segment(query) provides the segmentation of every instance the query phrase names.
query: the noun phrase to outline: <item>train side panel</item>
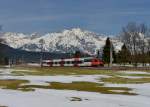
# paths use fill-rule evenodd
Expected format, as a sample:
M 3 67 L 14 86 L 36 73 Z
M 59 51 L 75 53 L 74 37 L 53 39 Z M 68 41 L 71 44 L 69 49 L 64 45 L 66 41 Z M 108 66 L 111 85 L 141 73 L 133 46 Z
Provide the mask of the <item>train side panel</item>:
M 43 66 L 48 66 L 50 67 L 54 66 L 55 67 L 64 66 L 68 67 L 66 66 L 70 67 L 69 66 L 71 67 L 72 66 L 78 67 L 95 66 L 95 67 L 98 66 L 103 66 L 104 65 L 103 61 L 100 60 L 100 59 L 89 57 L 85 58 L 77 58 L 63 59 L 49 60 L 43 60 Z

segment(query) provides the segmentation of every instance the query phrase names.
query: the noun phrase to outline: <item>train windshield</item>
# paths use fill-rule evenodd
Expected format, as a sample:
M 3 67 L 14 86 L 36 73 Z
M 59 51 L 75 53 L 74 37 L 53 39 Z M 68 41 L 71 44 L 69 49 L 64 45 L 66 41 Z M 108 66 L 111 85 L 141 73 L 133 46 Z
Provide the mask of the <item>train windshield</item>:
M 86 59 L 84 59 L 84 62 L 91 62 L 92 59 L 90 58 Z

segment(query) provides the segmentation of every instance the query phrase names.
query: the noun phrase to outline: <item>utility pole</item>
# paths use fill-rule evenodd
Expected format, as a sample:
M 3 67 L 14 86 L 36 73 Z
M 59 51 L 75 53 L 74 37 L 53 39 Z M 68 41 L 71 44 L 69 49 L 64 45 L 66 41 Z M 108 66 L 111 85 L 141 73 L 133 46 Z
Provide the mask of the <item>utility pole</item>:
M 42 64 L 43 60 L 43 52 L 44 48 L 43 50 L 44 47 L 43 46 L 45 42 L 43 39 L 39 39 L 41 40 L 39 42 L 41 46 L 40 49 L 41 47 L 40 59 L 40 65 L 42 68 L 43 64 L 43 62 Z
M 41 68 L 43 65 L 42 60 L 43 62 L 43 52 L 41 52 L 40 60 L 40 64 Z
M 12 61 L 10 57 L 9 58 L 9 65 L 8 63 L 9 69 L 12 65 Z

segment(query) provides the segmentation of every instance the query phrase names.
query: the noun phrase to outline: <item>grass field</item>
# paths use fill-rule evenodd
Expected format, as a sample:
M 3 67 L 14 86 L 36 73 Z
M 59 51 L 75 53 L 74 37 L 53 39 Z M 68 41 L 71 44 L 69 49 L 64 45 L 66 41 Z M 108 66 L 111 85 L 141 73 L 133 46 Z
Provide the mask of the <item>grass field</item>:
M 150 74 L 124 74 L 117 71 L 111 70 L 102 70 L 87 68 L 70 67 L 52 67 L 48 68 L 50 67 L 45 68 L 43 67 L 44 68 L 35 67 L 31 67 L 27 68 L 23 67 L 18 67 L 14 68 L 14 69 L 12 73 L 20 75 L 94 75 L 98 74 L 111 75 L 118 75 L 119 73 L 119 75 L 123 74 L 121 75 L 137 76 L 150 76 Z M 146 70 L 148 71 L 142 71 L 145 72 L 150 72 L 150 70 Z M 132 71 L 134 71 L 133 69 Z
M 137 84 L 150 83 L 150 73 L 149 71 L 145 71 L 138 73 L 138 71 L 131 71 L 134 73 L 124 73 L 127 71 L 102 70 L 85 68 L 67 67 L 62 67 L 42 68 L 38 68 L 34 67 L 30 68 L 19 67 L 11 69 L 10 75 L 12 76 L 12 79 L 10 79 L 0 80 L 0 86 L 1 88 L 17 90 L 28 91 L 33 91 L 36 89 L 34 88 L 47 89 L 67 90 L 75 90 L 82 91 L 97 92 L 107 94 L 118 94 L 131 95 L 135 95 L 138 93 L 132 92 L 132 88 L 125 87 L 107 87 L 104 85 L 108 83 L 111 84 Z M 18 77 L 23 76 L 21 77 L 28 76 L 32 76 L 36 77 L 37 76 L 41 76 L 41 81 L 43 76 L 64 76 L 67 78 L 71 78 L 68 76 L 73 76 L 77 77 L 82 78 L 83 75 L 95 75 L 104 76 L 104 77 L 94 79 L 97 81 L 96 83 L 92 81 L 73 81 L 73 79 L 70 83 L 66 83 L 54 81 L 43 81 L 49 85 L 45 85 L 29 84 L 27 84 L 31 82 L 30 80 L 13 78 L 14 76 Z
M 44 68 L 34 67 L 30 68 L 26 68 L 22 67 L 24 68 L 15 68 L 15 70 L 11 73 L 20 74 L 20 76 L 22 72 L 23 75 L 87 75 L 102 74 L 107 74 L 111 73 L 112 74 L 111 72 L 107 72 L 107 70 L 98 70 L 85 68 L 71 67 L 58 67 Z M 26 71 L 21 71 L 20 73 L 19 69 L 22 69 Z

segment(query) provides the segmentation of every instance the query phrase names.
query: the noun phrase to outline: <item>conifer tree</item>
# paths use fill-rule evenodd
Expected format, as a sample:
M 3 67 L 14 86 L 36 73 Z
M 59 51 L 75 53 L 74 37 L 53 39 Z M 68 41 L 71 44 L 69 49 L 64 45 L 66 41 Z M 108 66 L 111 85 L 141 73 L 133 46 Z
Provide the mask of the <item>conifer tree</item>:
M 116 54 L 114 50 L 113 44 L 111 42 L 109 36 L 106 40 L 105 47 L 104 45 L 103 51 L 102 58 L 105 63 L 108 64 L 109 67 L 110 59 L 110 48 L 112 47 L 112 52 L 113 62 L 116 62 Z M 111 46 L 111 45 L 112 45 L 113 46 Z
M 127 48 L 125 44 L 124 44 L 121 49 L 122 50 L 118 52 L 117 57 L 117 62 L 125 64 L 126 63 L 130 62 L 131 54 L 129 50 Z
M 108 64 L 109 64 L 110 60 L 110 45 L 111 45 L 109 37 L 108 39 L 107 37 L 105 45 L 103 49 L 103 56 L 102 57 L 104 62 Z

